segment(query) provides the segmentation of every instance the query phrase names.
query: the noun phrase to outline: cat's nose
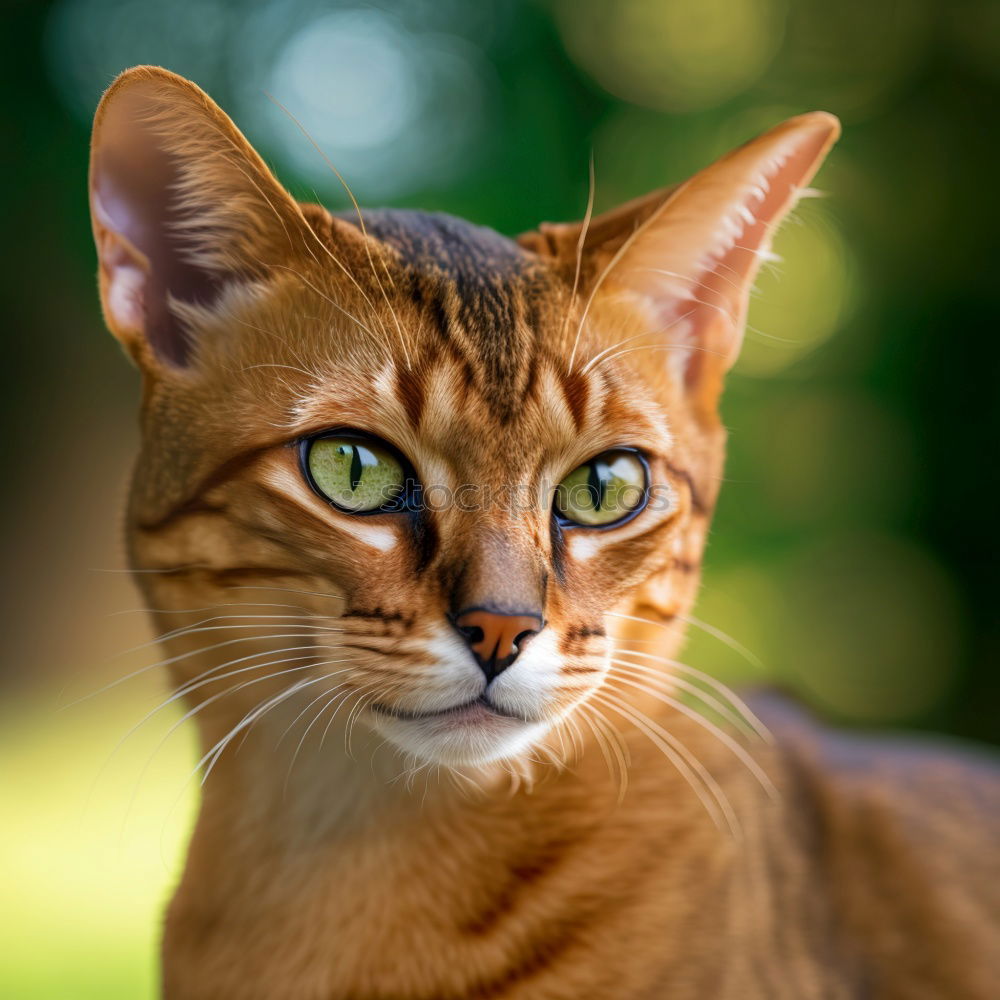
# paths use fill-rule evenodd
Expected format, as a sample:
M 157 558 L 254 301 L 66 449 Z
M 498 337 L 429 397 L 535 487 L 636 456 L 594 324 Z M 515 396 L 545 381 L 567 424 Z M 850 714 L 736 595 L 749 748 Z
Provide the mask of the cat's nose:
M 515 660 L 526 642 L 544 627 L 543 618 L 533 613 L 506 614 L 479 608 L 472 608 L 459 613 L 452 618 L 454 626 L 467 643 L 473 656 L 489 682 L 509 667 Z

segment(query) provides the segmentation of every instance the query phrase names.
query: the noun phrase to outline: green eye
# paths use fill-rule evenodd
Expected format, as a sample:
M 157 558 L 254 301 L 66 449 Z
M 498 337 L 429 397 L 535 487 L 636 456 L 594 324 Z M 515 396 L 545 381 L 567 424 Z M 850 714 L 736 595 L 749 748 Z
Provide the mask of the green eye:
M 406 475 L 402 463 L 387 447 L 372 439 L 347 436 L 330 435 L 305 442 L 303 446 L 303 460 L 310 482 L 319 493 L 339 508 L 351 513 L 363 513 L 399 509 L 406 487 Z
M 567 522 L 588 527 L 603 527 L 624 520 L 645 505 L 648 482 L 645 462 L 637 453 L 625 450 L 615 450 L 602 453 L 571 472 L 556 488 L 555 509 L 558 516 Z

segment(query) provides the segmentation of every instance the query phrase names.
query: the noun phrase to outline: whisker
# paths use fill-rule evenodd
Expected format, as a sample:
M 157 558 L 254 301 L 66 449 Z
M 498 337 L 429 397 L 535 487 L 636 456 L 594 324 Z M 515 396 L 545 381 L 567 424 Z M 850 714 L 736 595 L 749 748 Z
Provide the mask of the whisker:
M 343 595 L 331 594 L 320 592 L 316 592 L 294 588 L 290 588 L 265 585 L 234 585 L 223 588 L 227 590 L 247 590 L 285 592 L 299 595 L 320 597 L 332 600 L 347 601 Z
M 626 344 L 643 338 L 661 335 L 692 315 L 694 308 L 688 312 L 678 317 L 665 327 L 655 331 L 644 331 L 621 340 L 607 347 L 591 358 L 581 370 L 583 374 L 587 373 L 607 355 Z
M 617 683 L 626 685 L 633 689 L 640 690 L 674 709 L 689 718 L 708 732 L 731 751 L 738 760 L 743 763 L 769 796 L 776 800 L 779 794 L 772 781 L 749 753 L 727 733 L 704 716 L 677 699 L 671 697 L 649 685 L 621 676 L 614 678 Z
M 123 735 L 99 770 L 91 789 L 91 793 L 118 752 L 131 737 L 158 713 L 197 688 L 213 681 L 225 679 L 240 673 L 262 669 L 300 660 L 316 660 L 319 654 L 312 653 L 268 661 L 225 673 L 203 680 L 210 673 L 264 655 L 270 655 L 271 651 L 263 651 L 232 660 L 208 670 L 182 685 L 166 699 L 149 712 Z M 225 691 L 202 702 L 191 712 L 174 725 L 164 738 L 163 743 L 178 726 L 206 705 L 213 702 L 223 695 L 242 688 L 229 686 Z M 338 647 L 311 645 L 306 646 L 290 647 L 273 652 L 282 653 L 308 649 L 334 649 Z M 302 667 L 290 668 L 287 672 L 310 668 L 317 665 L 310 661 Z M 279 675 L 274 674 L 247 682 L 245 686 L 260 680 Z M 158 746 L 153 755 L 159 750 Z
M 366 700 L 360 699 L 363 692 L 377 688 L 377 682 L 373 682 L 361 688 L 358 692 L 359 699 L 349 714 L 346 724 L 345 741 L 345 750 L 348 756 L 353 758 L 352 747 L 352 738 L 354 725 L 364 709 L 375 700 L 375 694 Z
M 238 723 L 200 759 L 185 781 L 168 812 L 168 818 L 173 813 L 190 783 L 210 758 L 218 751 L 224 748 L 243 728 L 252 715 L 255 719 L 283 700 L 293 696 L 297 691 L 322 679 L 323 678 L 308 679 L 298 682 L 253 711 L 245 715 L 242 720 Z M 200 783 L 203 786 L 211 769 L 214 765 L 214 761 Z
M 758 669 L 763 671 L 765 669 L 763 661 L 741 643 L 721 630 L 691 615 L 679 615 L 681 619 L 720 641 L 741 655 L 745 660 Z
M 285 728 L 275 745 L 276 750 L 279 748 L 284 740 L 297 723 L 308 711 L 315 703 L 323 698 L 330 693 L 330 689 L 323 692 L 309 701 L 306 705 Z M 348 672 L 353 668 L 348 667 L 329 675 L 331 677 L 336 676 Z M 338 690 L 344 688 L 344 681 L 335 686 Z
M 631 248 L 638 234 L 646 227 L 640 225 L 622 245 L 611 258 L 597 279 L 592 288 L 586 302 L 578 323 L 575 338 L 568 365 L 568 371 L 572 372 L 583 328 L 593 303 L 599 291 L 607 277 L 627 251 Z
M 670 678 L 670 682 L 696 695 L 721 714 L 727 715 L 732 712 L 736 718 L 732 720 L 741 728 L 748 730 L 748 734 L 755 736 L 767 743 L 773 743 L 772 734 L 746 703 L 726 686 L 708 674 L 678 661 L 623 647 L 620 652 L 661 663 L 667 667 L 666 673 Z M 676 676 L 677 672 L 685 673 L 705 683 L 720 696 L 718 700 L 697 687 Z M 640 664 L 628 661 L 617 662 L 627 662 L 630 667 L 645 672 L 648 676 L 664 679 L 664 671 L 653 668 L 648 664 Z M 720 700 L 725 699 L 728 705 Z
M 590 730 L 594 737 L 594 741 L 604 760 L 608 770 L 609 778 L 618 790 L 617 800 L 620 804 L 624 798 L 621 780 L 615 769 L 611 752 L 607 739 L 597 727 L 589 713 L 585 710 L 587 706 L 580 706 L 579 713 L 581 718 Z
M 347 692 L 339 701 L 324 728 L 320 740 L 320 750 L 324 746 L 328 733 L 341 709 L 346 702 L 350 692 Z M 336 699 L 331 699 L 331 702 L 326 703 L 321 710 L 320 714 L 326 711 Z
M 262 602 L 235 602 L 222 604 L 191 608 L 155 608 L 143 607 L 126 609 L 109 613 L 108 617 L 116 617 L 131 614 L 185 614 L 202 613 L 230 607 L 238 608 L 261 607 L 271 607 L 289 609 L 301 608 L 299 605 L 266 603 Z
M 203 756 L 195 767 L 194 774 L 208 763 L 200 783 L 204 785 L 225 749 L 238 734 L 268 711 L 307 687 L 327 679 L 322 675 L 318 677 L 305 679 L 266 701 L 249 712 L 221 739 Z
M 298 633 L 276 634 L 244 636 L 226 640 L 169 657 L 147 665 L 109 683 L 91 693 L 62 706 L 59 710 L 64 711 L 90 700 L 122 684 L 151 670 L 166 666 L 231 645 L 245 642 L 294 638 L 309 639 L 311 635 Z
M 595 699 L 631 722 L 673 763 L 695 793 L 717 827 L 722 830 L 728 827 L 731 834 L 738 839 L 740 835 L 740 826 L 726 795 L 712 775 L 681 741 L 627 703 L 613 696 L 595 695 Z M 706 796 L 705 789 L 695 781 L 699 777 L 710 797 Z
M 576 304 L 582 267 L 582 260 L 583 252 L 592 219 L 595 196 L 595 171 L 593 150 L 591 150 L 588 175 L 589 179 L 588 197 L 586 210 L 576 248 L 576 254 L 575 271 L 570 300 L 566 310 L 560 330 L 559 343 L 562 344 L 571 313 Z M 572 370 L 572 358 L 569 369 Z
M 341 661 L 333 661 L 312 662 L 278 671 L 231 686 L 196 705 L 172 724 L 148 757 L 134 785 L 123 823 L 123 831 L 133 807 L 140 786 L 154 759 L 173 734 L 183 725 L 207 707 L 228 695 L 234 694 L 255 684 L 260 683 L 296 672 L 313 669 Z M 169 702 L 162 704 L 126 734 L 112 753 L 112 757 L 129 737 L 155 713 L 166 706 Z M 258 665 L 253 670 L 305 658 L 294 657 Z
M 266 362 L 245 366 L 239 369 L 242 372 L 266 368 L 291 370 L 304 375 L 312 379 L 317 379 L 321 376 L 316 372 L 311 372 L 297 366 L 272 362 Z
M 293 113 L 272 95 L 267 94 L 268 98 L 289 117 L 320 156 L 344 188 L 356 211 L 363 237 L 366 254 L 375 280 L 397 328 L 407 368 L 411 369 L 412 365 L 404 333 L 396 312 L 393 308 L 379 276 L 372 257 L 368 234 L 360 207 L 349 185 L 321 147 Z M 365 296 L 370 308 L 374 311 L 374 306 Z M 392 280 L 383 261 L 387 276 Z M 386 328 L 379 320 L 385 334 Z M 360 285 L 354 281 L 360 292 Z
M 277 341 L 282 348 L 287 351 L 296 362 L 305 370 L 307 364 L 292 346 L 288 339 L 275 332 L 256 325 L 246 320 L 230 315 L 227 319 L 270 337 Z M 300 313 L 299 315 L 315 323 L 321 322 L 317 317 L 307 316 Z M 313 373 L 313 377 L 318 377 L 318 373 Z
M 119 743 L 119 747 L 135 732 L 159 712 L 196 690 L 206 685 L 244 673 L 284 663 L 307 659 L 314 660 L 320 654 L 312 653 L 254 664 L 237 670 L 228 670 L 223 673 L 214 673 L 219 670 L 264 655 L 269 655 L 270 651 L 253 654 L 233 660 L 205 671 L 189 681 L 181 685 L 130 729 Z M 307 646 L 291 647 L 276 651 L 280 654 L 300 650 L 337 649 L 333 646 L 319 646 L 311 644 Z
M 307 287 L 367 333 L 372 339 L 376 338 L 375 332 L 358 318 L 336 302 L 313 284 L 307 278 L 294 268 L 289 265 L 261 262 L 265 266 L 286 270 L 296 275 Z M 347 270 L 326 247 L 322 247 L 328 254 L 341 268 L 357 286 L 360 292 L 361 288 Z M 374 308 L 363 291 L 361 293 L 377 317 Z M 383 333 L 387 332 L 383 328 Z
M 185 634 L 187 630 L 195 630 L 201 626 L 209 624 L 214 621 L 228 620 L 229 616 L 213 616 L 197 622 L 175 628 L 159 634 L 144 642 L 131 647 L 117 654 L 114 658 L 119 658 L 139 652 L 172 638 Z M 289 618 L 316 618 L 321 616 L 307 614 L 296 616 L 285 616 Z M 252 615 L 244 617 L 257 619 L 265 616 Z
M 314 715 L 302 734 L 294 751 L 288 767 L 283 785 L 282 796 L 286 795 L 292 772 L 308 734 L 329 705 L 340 696 L 340 694 L 347 685 L 343 682 L 326 689 L 318 696 L 310 701 L 308 705 L 286 729 L 281 738 L 282 740 L 295 723 L 299 720 L 304 712 L 318 701 L 332 695 Z
M 670 351 L 680 349 L 689 352 L 697 352 L 725 359 L 726 355 L 722 352 L 705 347 L 687 343 L 673 343 L 665 344 L 655 343 L 657 344 L 642 345 L 622 350 L 610 355 L 602 360 L 600 364 L 606 364 L 625 355 L 642 351 Z
M 681 678 L 650 667 L 648 664 L 637 664 L 621 659 L 615 659 L 611 661 L 618 669 L 617 673 L 626 673 L 649 681 L 668 690 L 678 689 L 689 694 L 724 718 L 730 724 L 737 728 L 747 736 L 754 737 L 758 735 L 751 725 L 730 707 L 698 686 Z
M 634 270 L 661 274 L 665 276 L 678 278 L 690 285 L 696 285 L 700 283 L 688 276 L 674 271 L 658 268 L 647 267 Z M 689 294 L 682 297 L 687 300 L 697 301 L 706 306 L 716 308 L 728 319 L 732 322 L 734 317 L 720 306 L 698 300 Z M 732 279 L 720 274 L 718 276 L 736 290 L 742 294 L 742 284 L 738 283 Z M 737 273 L 734 268 L 728 267 L 731 273 Z M 714 275 L 715 268 L 711 268 Z
M 679 619 L 698 628 L 727 645 L 742 656 L 755 667 L 764 671 L 764 664 L 758 657 L 732 637 L 718 629 L 690 615 L 677 615 Z M 666 631 L 670 626 L 661 621 L 611 611 L 607 611 L 606 615 L 643 624 L 648 624 Z

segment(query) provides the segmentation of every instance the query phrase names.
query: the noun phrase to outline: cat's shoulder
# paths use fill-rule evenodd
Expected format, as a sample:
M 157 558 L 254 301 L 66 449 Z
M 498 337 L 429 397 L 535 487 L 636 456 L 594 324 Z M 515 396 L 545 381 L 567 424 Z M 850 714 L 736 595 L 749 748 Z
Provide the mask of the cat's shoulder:
M 838 929 L 856 952 L 868 954 L 877 980 L 898 982 L 907 996 L 989 996 L 1000 976 L 1000 955 L 994 947 L 1000 908 L 1000 760 L 987 749 L 935 736 L 861 733 L 823 724 L 790 702 L 769 696 L 752 702 L 773 733 L 782 779 L 784 829 L 812 861 L 814 888 L 831 901 Z
M 1000 915 L 1000 758 L 992 749 L 930 734 L 871 733 L 838 728 L 821 722 L 791 701 L 769 695 L 752 702 L 773 733 L 789 802 L 814 830 L 828 858 L 838 869 L 859 874 L 862 863 L 873 880 L 924 886 L 927 892 L 936 894 L 952 886 L 971 904 L 977 898 L 995 908 L 994 919 Z

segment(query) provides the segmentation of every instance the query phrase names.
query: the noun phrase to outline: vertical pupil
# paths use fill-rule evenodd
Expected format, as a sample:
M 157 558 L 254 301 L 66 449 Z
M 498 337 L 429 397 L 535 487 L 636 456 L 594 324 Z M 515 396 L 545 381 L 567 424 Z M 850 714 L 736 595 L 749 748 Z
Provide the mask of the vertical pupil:
M 356 490 L 361 480 L 363 472 L 363 466 L 359 447 L 352 445 L 341 445 L 341 453 L 346 454 L 349 449 L 351 456 L 350 469 L 349 473 L 350 477 L 350 488 L 353 493 Z
M 600 512 L 606 495 L 608 469 L 606 462 L 591 462 L 588 474 L 588 487 L 591 497 L 594 510 Z

